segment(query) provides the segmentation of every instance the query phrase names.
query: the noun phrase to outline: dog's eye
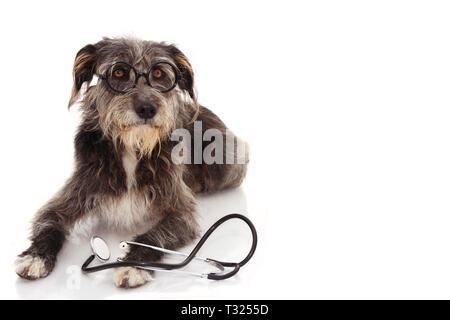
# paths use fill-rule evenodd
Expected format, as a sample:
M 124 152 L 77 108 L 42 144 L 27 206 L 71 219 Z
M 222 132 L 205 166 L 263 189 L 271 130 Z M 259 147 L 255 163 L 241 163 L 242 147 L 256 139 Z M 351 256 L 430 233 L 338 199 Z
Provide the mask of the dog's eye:
M 156 70 L 153 70 L 152 74 L 155 79 L 158 79 L 162 77 L 163 73 L 164 72 L 159 69 L 154 69 Z
M 114 77 L 119 78 L 120 78 L 124 77 L 125 73 L 126 72 L 122 69 L 115 69 L 113 73 Z

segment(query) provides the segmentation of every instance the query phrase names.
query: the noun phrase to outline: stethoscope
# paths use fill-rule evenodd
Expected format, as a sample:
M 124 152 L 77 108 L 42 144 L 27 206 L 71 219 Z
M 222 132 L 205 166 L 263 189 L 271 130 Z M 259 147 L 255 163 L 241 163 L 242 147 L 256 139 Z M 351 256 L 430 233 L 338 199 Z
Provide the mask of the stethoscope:
M 102 262 L 107 262 L 110 258 L 110 251 L 108 245 L 101 237 L 95 236 L 91 238 L 91 248 L 93 253 L 84 263 L 81 268 L 84 273 L 96 272 L 107 269 L 121 267 L 135 267 L 140 269 L 176 273 L 184 275 L 188 275 L 215 280 L 221 280 L 229 278 L 235 275 L 251 258 L 256 250 L 257 240 L 257 235 L 256 230 L 252 222 L 246 217 L 240 214 L 235 213 L 223 217 L 214 223 L 206 232 L 194 248 L 189 254 L 131 241 L 122 241 L 119 246 L 124 249 L 131 245 L 144 247 L 170 254 L 187 257 L 182 262 L 176 263 L 165 263 L 150 261 L 145 262 L 135 261 L 125 261 L 118 258 L 116 262 L 106 263 L 89 267 L 89 264 L 96 258 Z M 252 236 L 252 244 L 250 250 L 245 258 L 239 262 L 224 262 L 209 258 L 195 256 L 215 229 L 230 219 L 239 219 L 245 222 L 251 230 Z M 193 259 L 207 263 L 218 269 L 218 272 L 202 273 L 197 273 L 180 270 L 174 270 L 186 267 Z M 233 268 L 228 270 L 225 268 Z

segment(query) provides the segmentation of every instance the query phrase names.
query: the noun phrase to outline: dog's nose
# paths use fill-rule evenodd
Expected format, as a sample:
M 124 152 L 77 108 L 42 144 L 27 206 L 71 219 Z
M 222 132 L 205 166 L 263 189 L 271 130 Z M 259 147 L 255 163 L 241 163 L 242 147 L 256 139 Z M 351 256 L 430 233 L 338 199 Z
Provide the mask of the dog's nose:
M 157 107 L 152 104 L 146 103 L 143 103 L 139 104 L 135 107 L 135 111 L 140 118 L 145 119 L 150 119 L 154 117 L 157 112 Z

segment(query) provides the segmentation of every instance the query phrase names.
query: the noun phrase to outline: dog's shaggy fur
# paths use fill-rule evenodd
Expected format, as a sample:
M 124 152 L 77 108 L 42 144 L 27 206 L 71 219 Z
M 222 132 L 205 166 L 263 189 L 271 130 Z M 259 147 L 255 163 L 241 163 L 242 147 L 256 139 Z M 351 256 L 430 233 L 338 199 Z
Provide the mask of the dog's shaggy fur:
M 96 217 L 111 227 L 133 230 L 144 227 L 147 231 L 137 236 L 132 240 L 175 250 L 193 240 L 198 234 L 195 193 L 202 192 L 211 192 L 240 185 L 245 176 L 247 164 L 174 164 L 171 160 L 171 151 L 176 143 L 169 138 L 175 128 L 186 128 L 194 138 L 193 120 L 201 121 L 203 132 L 210 128 L 218 129 L 225 135 L 226 127 L 216 115 L 206 108 L 198 105 L 194 89 L 194 78 L 191 65 L 185 55 L 173 45 L 127 38 L 105 39 L 93 45 L 87 45 L 78 52 L 73 68 L 74 84 L 69 106 L 78 101 L 82 87 L 86 88 L 81 104 L 82 120 L 75 138 L 75 171 L 56 196 L 37 212 L 32 225 L 31 246 L 20 255 L 16 263 L 16 273 L 23 278 L 35 279 L 47 276 L 53 269 L 59 252 L 67 235 L 76 222 L 83 218 Z M 140 71 L 148 70 L 149 66 L 156 61 L 169 61 L 179 69 L 181 75 L 176 88 L 166 93 L 162 93 L 152 88 L 141 78 L 134 89 L 124 94 L 114 93 L 101 78 L 95 86 L 89 86 L 93 76 L 103 74 L 109 66 L 118 61 L 126 61 Z M 133 268 L 119 268 L 114 278 L 118 287 L 137 287 L 151 280 L 150 272 Z M 133 246 L 124 259 L 138 261 L 161 259 L 162 253 L 137 246 Z M 152 119 L 142 119 L 135 110 L 139 103 L 151 103 L 158 110 Z

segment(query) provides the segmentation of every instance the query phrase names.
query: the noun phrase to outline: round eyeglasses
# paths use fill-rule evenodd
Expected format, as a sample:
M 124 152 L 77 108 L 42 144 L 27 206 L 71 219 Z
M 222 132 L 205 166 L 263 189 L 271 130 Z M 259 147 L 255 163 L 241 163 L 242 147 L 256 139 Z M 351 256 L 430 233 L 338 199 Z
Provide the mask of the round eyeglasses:
M 133 66 L 125 62 L 116 62 L 109 67 L 104 74 L 100 75 L 101 79 L 105 80 L 108 86 L 117 93 L 126 93 L 136 87 L 139 79 L 142 75 L 146 80 L 148 85 L 153 88 L 163 93 L 170 91 L 176 86 L 180 78 L 180 72 L 176 66 L 169 62 L 163 61 L 152 64 L 147 73 L 143 73 L 137 72 Z

